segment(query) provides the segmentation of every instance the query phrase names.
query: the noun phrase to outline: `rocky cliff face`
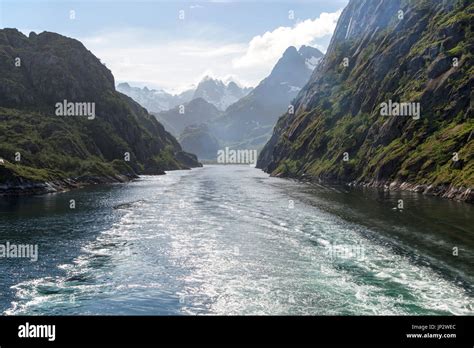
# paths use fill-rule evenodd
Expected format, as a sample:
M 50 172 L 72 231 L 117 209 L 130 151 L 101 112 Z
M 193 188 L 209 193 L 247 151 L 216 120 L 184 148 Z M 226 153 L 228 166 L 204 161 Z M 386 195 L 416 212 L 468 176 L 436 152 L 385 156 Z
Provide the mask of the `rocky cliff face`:
M 318 180 L 407 189 L 470 201 L 474 200 L 474 146 L 473 97 L 474 3 L 464 0 L 407 1 L 399 0 L 351 0 L 341 16 L 325 57 L 295 100 L 295 112 L 283 115 L 278 121 L 272 137 L 260 155 L 257 166 L 274 175 L 297 177 L 307 177 Z M 384 106 L 390 105 L 389 113 L 385 113 Z
M 54 33 L 44 32 L 38 35 L 32 32 L 28 38 L 15 29 L 0 30 L 0 150 L 0 181 L 1 191 L 21 191 L 21 185 L 51 181 L 64 181 L 67 177 L 87 181 L 94 177 L 97 181 L 122 180 L 140 173 L 160 174 L 167 170 L 186 168 L 199 165 L 195 157 L 184 154 L 175 138 L 165 131 L 162 125 L 129 97 L 115 91 L 113 75 L 99 60 L 78 41 Z M 59 103 L 68 106 L 59 111 Z M 179 158 L 186 158 L 186 163 Z

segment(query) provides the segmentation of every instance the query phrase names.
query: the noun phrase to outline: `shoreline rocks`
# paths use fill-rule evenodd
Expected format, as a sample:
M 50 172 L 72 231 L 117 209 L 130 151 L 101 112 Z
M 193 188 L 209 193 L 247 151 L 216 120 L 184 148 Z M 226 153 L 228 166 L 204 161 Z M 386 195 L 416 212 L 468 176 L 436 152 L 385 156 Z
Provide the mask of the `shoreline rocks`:
M 70 190 L 98 184 L 126 183 L 139 177 L 135 175 L 123 175 L 119 174 L 112 176 L 86 176 L 75 178 L 69 178 L 43 182 L 37 182 L 23 179 L 15 182 L 12 181 L 0 184 L 0 197 L 8 196 L 13 197 L 21 196 L 40 195 L 44 194 L 69 191 Z

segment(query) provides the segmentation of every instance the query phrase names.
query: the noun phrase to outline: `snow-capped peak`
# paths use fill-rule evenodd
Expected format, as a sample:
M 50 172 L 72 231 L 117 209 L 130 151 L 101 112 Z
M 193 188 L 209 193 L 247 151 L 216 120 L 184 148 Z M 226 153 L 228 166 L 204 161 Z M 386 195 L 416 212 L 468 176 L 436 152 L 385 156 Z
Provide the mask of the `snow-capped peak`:
M 201 98 L 214 105 L 221 110 L 225 110 L 229 106 L 244 96 L 249 92 L 249 88 L 243 88 L 233 79 L 223 82 L 222 80 L 213 78 L 209 76 L 205 76 L 198 85 L 194 93 L 193 98 Z

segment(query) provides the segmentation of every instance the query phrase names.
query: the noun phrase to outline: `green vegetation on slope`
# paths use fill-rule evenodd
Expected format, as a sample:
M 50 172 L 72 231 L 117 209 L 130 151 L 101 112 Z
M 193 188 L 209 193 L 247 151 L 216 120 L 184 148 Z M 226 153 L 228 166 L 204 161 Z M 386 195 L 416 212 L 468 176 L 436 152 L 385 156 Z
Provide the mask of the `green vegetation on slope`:
M 195 157 L 183 153 L 177 141 L 144 109 L 128 97 L 115 91 L 114 79 L 110 71 L 78 41 L 52 33 L 31 34 L 28 38 L 13 28 L 0 30 L 0 157 L 6 161 L 0 168 L 0 184 L 5 185 L 28 181 L 41 182 L 68 178 L 97 177 L 113 179 L 119 174 L 129 176 L 140 174 L 163 174 L 164 170 L 181 169 L 199 165 Z M 95 118 L 91 119 L 81 116 L 55 116 L 55 105 L 64 101 L 95 104 Z M 177 158 L 185 158 L 185 163 Z
M 405 182 L 417 184 L 465 187 L 474 188 L 474 122 L 472 118 L 472 107 L 474 78 L 473 63 L 474 42 L 472 28 L 474 21 L 474 4 L 468 1 L 432 1 L 428 2 L 379 0 L 370 2 L 366 1 L 351 1 L 339 21 L 337 29 L 322 66 L 297 98 L 297 114 L 280 117 L 272 138 L 261 153 L 258 166 L 275 175 L 299 177 L 306 175 L 330 181 L 349 182 Z M 388 101 L 420 103 L 422 117 L 418 120 L 408 117 L 380 116 L 380 104 Z M 363 27 L 353 26 L 351 34 L 347 28 L 351 19 Z M 404 10 L 404 19 L 398 19 L 398 10 Z M 367 21 L 356 16 L 369 16 L 373 20 Z M 345 57 L 349 62 L 348 67 L 343 64 Z M 342 160 L 345 152 L 349 160 Z

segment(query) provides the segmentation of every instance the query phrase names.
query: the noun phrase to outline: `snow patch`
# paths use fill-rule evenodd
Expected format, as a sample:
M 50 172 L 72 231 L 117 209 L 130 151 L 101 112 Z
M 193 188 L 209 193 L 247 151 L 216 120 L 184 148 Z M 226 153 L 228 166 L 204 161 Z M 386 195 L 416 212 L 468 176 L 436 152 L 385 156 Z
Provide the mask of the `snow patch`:
M 306 59 L 305 64 L 310 70 L 314 70 L 317 65 L 318 65 L 321 60 L 320 56 L 319 58 L 313 56 L 312 58 Z

